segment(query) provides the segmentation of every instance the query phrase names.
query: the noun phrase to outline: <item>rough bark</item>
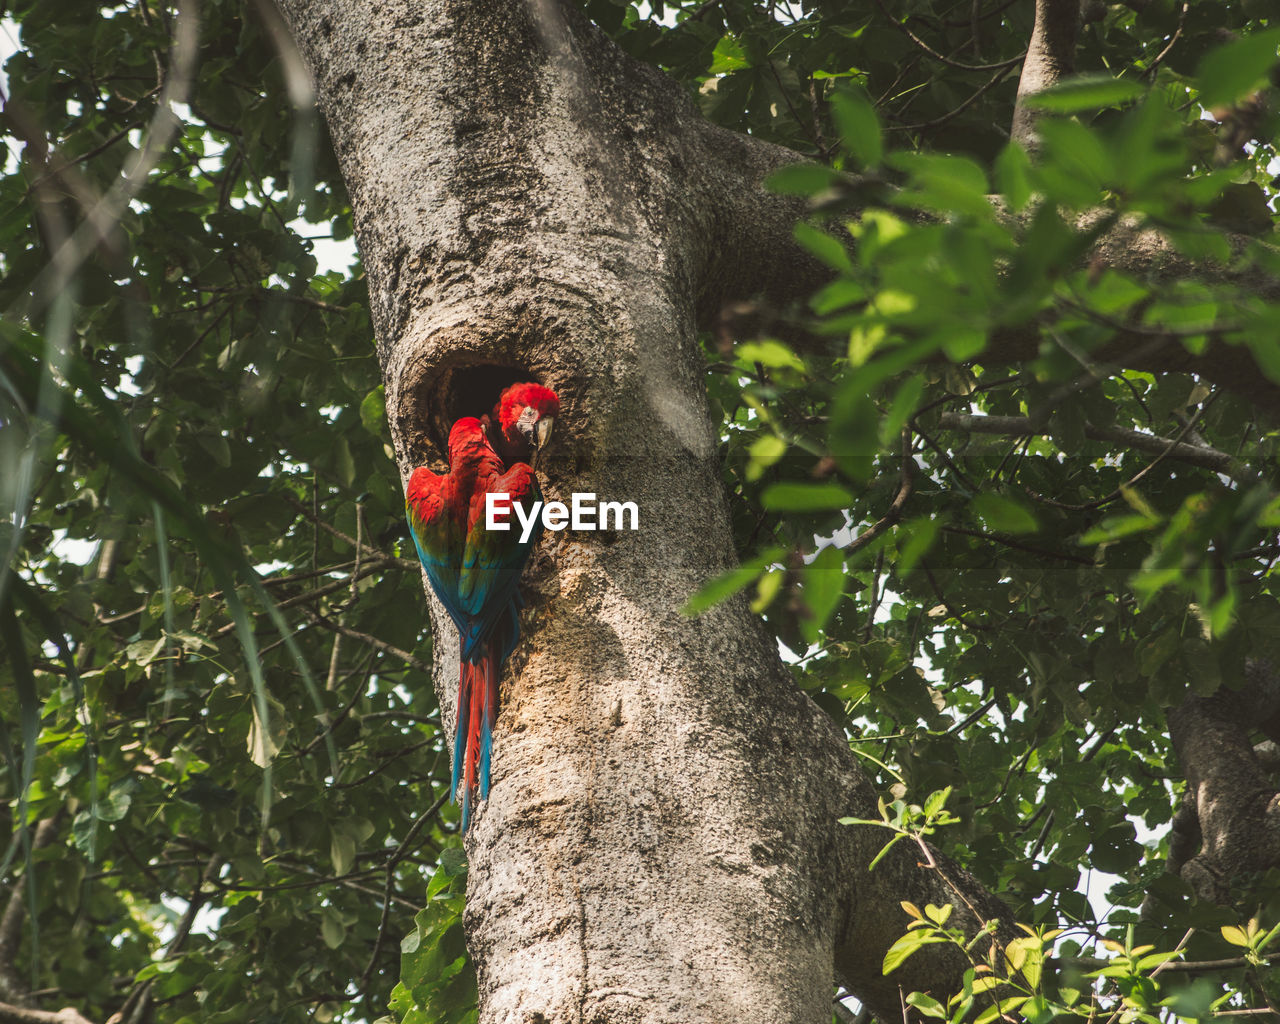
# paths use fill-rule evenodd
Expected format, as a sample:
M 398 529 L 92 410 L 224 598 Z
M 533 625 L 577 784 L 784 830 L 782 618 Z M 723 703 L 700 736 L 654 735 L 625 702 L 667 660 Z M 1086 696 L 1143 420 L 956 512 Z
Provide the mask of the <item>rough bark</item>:
M 1245 679 L 1239 689 L 1224 688 L 1209 697 L 1191 697 L 1169 714 L 1170 734 L 1188 784 L 1178 833 L 1184 837 L 1169 865 L 1188 883 L 1199 898 L 1226 904 L 1233 886 L 1280 863 L 1280 798 L 1270 766 L 1264 764 L 1250 737 L 1259 728 L 1273 737 L 1280 733 L 1280 676 L 1269 661 L 1248 662 Z
M 1036 148 L 1035 126 L 1038 114 L 1027 102 L 1030 97 L 1052 86 L 1074 71 L 1076 46 L 1081 14 L 1080 0 L 1036 0 L 1033 32 L 1021 72 L 1010 136 L 1029 150 Z
M 956 872 L 949 883 L 903 843 L 868 877 L 866 866 L 888 837 L 880 830 L 839 826 L 841 815 L 874 816 L 875 800 L 838 730 L 793 684 L 770 638 L 740 600 L 689 621 L 676 610 L 691 592 L 734 560 L 696 342 L 698 316 L 732 293 L 803 286 L 760 260 L 755 232 L 787 234 L 795 211 L 764 193 L 761 178 L 792 155 L 704 124 L 682 92 L 652 69 L 630 62 L 590 26 L 551 3 L 288 1 L 280 5 L 312 70 L 354 208 L 401 471 L 432 455 L 452 418 L 485 407 L 503 380 L 529 375 L 557 387 L 564 401 L 562 456 L 549 461 L 544 488 L 554 498 L 579 490 L 639 502 L 640 531 L 548 535 L 526 577 L 525 636 L 505 679 L 490 795 L 470 833 L 469 942 L 478 967 L 482 1021 L 818 1021 L 828 1019 L 836 975 L 881 1014 L 898 1013 L 899 988 L 939 988 L 958 975 L 955 960 L 922 954 L 891 980 L 880 977 L 882 954 L 907 924 L 898 901 L 954 903 L 957 884 L 984 917 L 1000 905 Z M 450 712 L 458 657 L 453 641 L 436 644 L 437 688 Z M 447 619 L 433 607 L 437 636 L 450 637 Z
M 21 976 L 17 963 L 17 957 L 24 933 L 24 925 L 27 919 L 27 905 L 26 896 L 19 881 L 10 891 L 3 913 L 0 917 L 0 1002 L 16 1004 L 18 1008 L 29 1008 L 32 1004 L 28 985 Z M 34 831 L 31 844 L 33 852 L 47 847 L 57 836 L 60 815 L 40 820 Z

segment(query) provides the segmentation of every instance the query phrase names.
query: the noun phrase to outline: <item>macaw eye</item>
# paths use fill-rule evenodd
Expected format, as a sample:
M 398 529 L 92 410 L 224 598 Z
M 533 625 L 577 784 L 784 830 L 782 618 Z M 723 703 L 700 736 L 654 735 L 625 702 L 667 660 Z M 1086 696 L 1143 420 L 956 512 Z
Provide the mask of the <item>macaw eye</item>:
M 532 407 L 526 406 L 521 411 L 516 424 L 518 430 L 527 437 L 533 434 L 535 424 L 539 418 L 537 410 Z

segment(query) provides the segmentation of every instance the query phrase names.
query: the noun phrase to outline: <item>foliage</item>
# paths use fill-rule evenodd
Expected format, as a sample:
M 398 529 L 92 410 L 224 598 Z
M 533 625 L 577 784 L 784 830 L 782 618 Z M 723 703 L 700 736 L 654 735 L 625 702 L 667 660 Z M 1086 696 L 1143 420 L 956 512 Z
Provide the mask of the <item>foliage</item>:
M 888 976 L 926 945 L 951 944 L 970 962 L 957 992 L 910 992 L 903 999 L 919 1018 L 933 1018 L 956 1024 L 967 1019 L 982 1024 L 999 1019 L 1020 1019 L 1036 1024 L 1077 1019 L 1139 1021 L 1152 1024 L 1175 1020 L 1198 1020 L 1225 1013 L 1259 999 L 1270 1005 L 1276 977 L 1266 952 L 1280 935 L 1280 924 L 1267 931 L 1253 917 L 1242 926 L 1226 925 L 1204 939 L 1217 945 L 1221 958 L 1204 963 L 1186 960 L 1185 949 L 1197 930 L 1190 927 L 1171 950 L 1156 953 L 1154 944 L 1137 945 L 1132 922 L 1120 932 L 1121 938 L 1104 938 L 1085 929 L 1017 925 L 1024 934 L 1002 943 L 997 921 L 986 921 L 973 935 L 950 923 L 955 904 L 918 906 L 902 901 L 907 930 L 886 952 L 882 967 Z M 960 823 L 945 809 L 950 790 L 932 792 L 923 806 L 895 800 L 892 810 L 881 803 L 881 821 L 841 820 L 845 824 L 874 824 L 894 833 L 889 845 L 904 839 L 918 842 L 928 867 L 946 877 L 947 871 L 921 842 L 940 826 Z M 1231 955 L 1233 946 L 1243 950 L 1243 955 Z
M 379 1016 L 397 975 L 396 939 L 424 898 L 425 874 L 457 824 L 451 807 L 440 809 L 449 769 L 429 676 L 420 575 L 402 534 L 403 500 L 389 450 L 362 275 L 318 271 L 309 236 L 350 238 L 351 215 L 328 148 L 312 148 L 314 123 L 289 109 L 281 61 L 256 18 L 234 2 L 202 6 L 198 67 L 174 131 L 165 130 L 165 92 L 180 55 L 167 53 L 181 17 L 174 8 L 63 3 L 12 5 L 24 48 L 8 61 L 0 303 L 11 315 L 0 326 L 0 443 L 5 449 L 0 543 L 9 555 L 0 617 L 9 658 L 0 700 L 5 745 L 5 836 L 16 836 L 7 880 L 28 880 L 34 897 L 18 975 L 96 1020 L 148 998 L 156 1020 L 297 1021 Z M 121 216 L 101 240 L 75 235 L 95 197 L 115 195 L 153 144 L 159 148 Z M 38 821 L 53 821 L 57 838 L 48 848 L 17 853 Z M 51 286 L 52 255 L 68 236 L 73 270 Z M 307 162 L 294 163 L 295 142 L 307 143 Z
M 778 173 L 772 187 L 809 198 L 813 216 L 796 237 L 834 276 L 810 303 L 807 334 L 716 346 L 709 389 L 728 426 L 725 464 L 745 566 L 692 598 L 691 609 L 741 588 L 796 656 L 795 677 L 843 725 L 893 796 L 955 788 L 951 810 L 961 821 L 942 846 L 1036 926 L 1071 925 L 1097 938 L 1136 923 L 1143 899 L 1153 943 L 1173 943 L 1191 927 L 1188 956 L 1222 956 L 1219 928 L 1258 911 L 1273 921 L 1280 909 L 1275 879 L 1264 878 L 1232 909 L 1190 904 L 1187 887 L 1163 871 L 1167 829 L 1180 794 L 1163 712 L 1186 696 L 1241 683 L 1245 657 L 1271 659 L 1280 630 L 1275 588 L 1277 483 L 1275 426 L 1240 396 L 1189 374 L 1144 372 L 1123 363 L 1169 337 L 1194 357 L 1215 341 L 1246 348 L 1274 381 L 1280 380 L 1280 310 L 1242 284 L 1169 284 L 1082 257 L 1112 224 L 1157 227 L 1189 261 L 1275 271 L 1271 143 L 1226 148 L 1235 115 L 1276 64 L 1274 32 L 1223 44 L 1191 4 L 1177 45 L 1156 62 L 1169 26 L 1117 7 L 1087 31 L 1080 64 L 1089 68 L 1105 38 L 1107 75 L 1072 80 L 1043 96 L 1039 152 L 990 139 L 990 123 L 1007 124 L 997 100 L 926 117 L 913 129 L 890 93 L 906 97 L 920 74 L 963 80 L 873 13 L 843 34 L 831 7 L 806 7 L 791 25 L 724 18 L 744 54 L 770 54 L 783 36 L 810 39 L 807 89 L 827 102 L 803 104 L 793 95 L 774 137 L 828 159 Z M 1036 340 L 1015 372 L 982 361 L 988 347 L 1021 331 Z M 933 50 L 954 55 L 964 35 L 922 12 L 908 20 Z M 719 99 L 738 75 L 757 74 L 747 98 L 764 89 L 777 58 L 761 57 L 715 83 Z M 1111 877 L 1109 918 L 1101 922 L 1082 890 L 1089 872 Z M 986 56 L 1015 54 L 1025 35 L 1015 32 L 1006 47 L 984 46 Z M 1240 251 L 1228 249 L 1224 229 L 1252 236 Z M 949 128 L 981 116 L 989 125 L 966 124 L 963 142 Z M 1211 103 L 1221 128 L 1201 115 Z M 831 68 L 849 72 L 832 88 Z
M 1097 353 L 1114 340 L 1171 332 L 1192 355 L 1216 338 L 1247 347 L 1272 379 L 1280 378 L 1277 310 L 1239 285 L 1166 286 L 1079 259 L 1100 228 L 1125 215 L 1160 227 L 1188 257 L 1280 271 L 1270 248 L 1276 103 L 1253 102 L 1275 52 L 1260 4 L 1156 3 L 1106 6 L 1085 28 L 1078 62 L 1093 75 L 1048 97 L 1043 149 L 1034 158 L 1006 142 L 1031 4 L 586 1 L 587 12 L 628 50 L 685 82 L 710 118 L 814 156 L 818 164 L 779 175 L 774 186 L 811 198 L 814 216 L 797 237 L 834 275 L 806 312 L 803 338 L 708 339 L 709 395 L 724 424 L 724 464 L 744 570 L 703 592 L 708 603 L 741 588 L 796 656 L 795 677 L 849 732 L 904 825 L 911 794 L 953 789 L 948 809 L 960 821 L 934 837 L 1032 923 L 1041 957 L 1059 924 L 1143 963 L 1125 932 L 1169 950 L 1193 926 L 1183 956 L 1212 959 L 1247 919 L 1279 920 L 1276 879 L 1264 878 L 1232 908 L 1188 907 L 1185 886 L 1160 872 L 1179 784 L 1161 713 L 1185 693 L 1228 685 L 1280 635 L 1272 574 L 1277 528 L 1275 429 L 1238 397 L 1191 376 L 1115 368 Z M 293 83 L 255 4 L 209 0 L 200 6 L 199 71 L 184 88 L 177 6 L 48 0 L 10 5 L 23 46 L 8 62 L 1 185 L 0 544 L 8 555 L 0 590 L 0 756 L 10 844 L 0 874 L 31 901 L 18 967 L 24 980 L 96 1020 L 147 998 L 157 1021 L 290 1020 L 463 1019 L 474 977 L 459 947 L 462 871 L 434 693 L 419 576 L 405 537 L 361 273 L 317 272 L 314 240 L 351 238 L 351 212 L 316 118 L 287 104 Z M 991 339 L 1034 326 L 1039 340 L 1015 375 L 981 361 Z M 1111 919 L 1101 923 L 1078 888 L 1088 871 L 1113 876 Z M 1019 433 L 982 433 L 963 417 L 1020 417 Z M 1173 440 L 1222 454 L 1197 461 L 1160 453 Z M 1259 240 L 1239 254 L 1223 248 L 1226 228 Z M 119 214 L 103 227 L 90 213 L 105 195 Z M 425 903 L 401 951 L 399 989 L 394 942 Z M 1136 923 L 1145 895 L 1156 925 Z M 1264 954 L 1249 966 L 1267 989 Z

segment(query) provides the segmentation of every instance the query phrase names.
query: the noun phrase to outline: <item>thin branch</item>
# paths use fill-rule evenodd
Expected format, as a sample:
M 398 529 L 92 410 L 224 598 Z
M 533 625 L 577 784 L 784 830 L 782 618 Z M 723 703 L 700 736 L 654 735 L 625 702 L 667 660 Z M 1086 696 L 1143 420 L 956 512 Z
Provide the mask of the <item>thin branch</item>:
M 347 588 L 349 580 L 341 579 L 276 603 L 276 610 L 284 610 L 301 605 L 311 604 L 328 595 Z M 381 561 L 367 565 L 357 577 L 353 572 L 352 577 L 358 579 L 374 574 L 385 566 Z M 236 622 L 231 622 L 219 628 L 213 635 L 218 638 L 231 632 L 236 628 Z
M 399 710 L 387 710 L 368 713 L 361 715 L 361 722 L 382 719 L 403 720 L 419 724 L 426 724 L 439 727 L 441 723 L 438 715 L 434 716 Z
M 370 996 L 368 986 L 378 961 L 385 939 L 390 914 L 391 898 L 395 868 L 408 855 L 412 843 L 428 822 L 432 821 L 450 795 L 450 791 L 447 786 L 435 801 L 414 823 L 394 854 L 386 864 L 382 914 L 374 947 L 360 981 L 359 987 L 365 994 L 367 1003 Z
M 354 549 L 359 546 L 355 538 L 333 526 L 290 494 L 286 493 L 283 498 L 303 515 L 325 531 L 343 541 Z M 405 569 L 421 569 L 417 560 L 405 559 L 389 554 L 374 546 L 366 543 L 363 549 L 374 554 L 383 562 L 396 564 Z
M 882 0 L 874 0 L 881 12 L 892 25 L 905 35 L 920 49 L 934 59 L 950 67 L 967 71 L 987 71 L 1008 68 L 1021 62 L 1026 57 L 1026 51 L 1016 57 L 993 64 L 972 65 L 959 62 L 945 56 L 931 47 L 908 28 L 906 24 L 897 20 L 886 7 Z
M 0 1003 L 0 1024 L 94 1024 L 73 1008 L 69 1007 L 53 1012 L 21 1007 L 5 1003 Z
M 1158 67 L 1172 50 L 1182 34 L 1190 3 L 1184 2 L 1181 6 L 1177 27 L 1169 41 L 1144 72 L 1144 77 L 1151 78 L 1155 73 Z
M 55 177 L 61 179 L 63 174 L 70 168 L 93 159 L 108 149 L 123 138 L 132 130 L 139 127 L 139 122 L 132 122 L 119 130 L 102 143 L 87 152 L 69 160 L 59 156 L 58 163 L 28 185 L 24 197 L 29 199 L 34 191 L 40 187 L 48 180 Z
M 12 887 L 3 915 L 0 919 L 0 992 L 7 998 L 24 1001 L 29 991 L 26 985 L 22 982 L 16 966 L 16 959 L 28 908 L 22 886 L 16 881 Z M 58 825 L 62 812 L 38 822 L 31 841 L 32 854 L 50 845 L 57 834 Z
M 187 901 L 186 909 L 179 922 L 173 937 L 164 949 L 162 959 L 169 959 L 179 953 L 185 944 L 199 912 L 206 901 L 204 885 L 215 881 L 225 861 L 222 853 L 215 853 L 208 858 L 204 869 Z M 152 980 L 149 979 L 133 987 L 121 1008 L 108 1023 L 133 1024 L 146 1018 L 152 1002 Z
M 860 550 L 893 525 L 899 521 L 904 507 L 913 490 L 915 464 L 911 454 L 910 432 L 904 429 L 902 436 L 902 457 L 899 488 L 889 508 L 879 520 L 867 529 L 861 532 L 842 550 L 846 556 Z
M 409 666 L 425 673 L 431 673 L 431 666 L 412 654 L 369 634 L 364 633 L 329 619 L 317 612 L 303 608 L 313 623 L 331 631 L 359 640 L 405 662 Z
M 350 789 L 366 784 L 391 767 L 396 761 L 425 747 L 433 745 L 436 741 L 435 739 L 427 739 L 398 750 L 383 754 L 383 760 L 378 766 L 360 778 L 347 782 L 334 782 L 330 788 L 336 790 Z
M 349 700 L 335 718 L 300 751 L 300 756 L 307 756 L 348 717 L 356 702 L 365 695 L 365 689 L 371 674 L 372 663 L 376 650 L 370 649 L 364 669 L 364 678 L 360 686 L 355 687 Z M 331 690 L 336 689 L 336 680 L 331 666 L 331 682 L 335 685 L 330 685 L 325 688 Z M 334 643 L 335 652 L 340 634 L 335 634 Z
M 1084 428 L 1085 436 L 1092 440 L 1107 441 L 1156 455 L 1185 461 L 1236 479 L 1248 474 L 1233 456 L 1214 448 L 1201 446 L 1125 428 L 1110 426 L 1099 426 L 1086 422 Z M 1043 423 L 1030 417 L 989 415 L 945 412 L 940 415 L 939 425 L 945 429 L 1010 436 L 1036 435 L 1045 433 Z
M 942 527 L 945 532 L 971 537 L 986 541 L 993 541 L 1010 548 L 1079 564 L 1094 566 L 1094 561 L 1090 558 L 1072 555 L 1067 553 L 1024 543 L 1001 534 L 983 532 L 951 525 Z
M 1180 432 L 1155 459 L 1110 493 L 1094 501 L 1080 504 L 1064 503 L 1038 494 L 1027 488 L 1027 493 L 1038 500 L 1069 511 L 1090 511 L 1111 503 L 1122 497 L 1125 491 L 1136 484 L 1165 459 L 1174 446 L 1182 442 L 1185 437 L 1191 434 L 1195 421 L 1214 399 L 1210 398 L 1205 404 L 1197 409 L 1193 417 L 1185 423 Z
M 946 114 L 932 120 L 908 125 L 897 125 L 889 126 L 889 130 L 900 131 L 916 131 L 927 130 L 938 127 L 948 122 L 969 108 L 988 91 L 1004 79 L 1009 73 L 1014 65 L 1010 65 L 998 71 L 989 80 L 958 106 Z

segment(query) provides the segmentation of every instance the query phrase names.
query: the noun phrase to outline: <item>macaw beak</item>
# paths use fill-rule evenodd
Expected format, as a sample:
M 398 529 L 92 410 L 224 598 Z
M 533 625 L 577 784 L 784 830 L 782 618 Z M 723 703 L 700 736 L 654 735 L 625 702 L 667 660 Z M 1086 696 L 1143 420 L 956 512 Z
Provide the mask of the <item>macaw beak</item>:
M 533 450 L 533 468 L 537 468 L 538 461 L 543 451 L 549 444 L 554 425 L 554 417 L 547 416 L 539 419 L 534 425 L 532 442 Z

